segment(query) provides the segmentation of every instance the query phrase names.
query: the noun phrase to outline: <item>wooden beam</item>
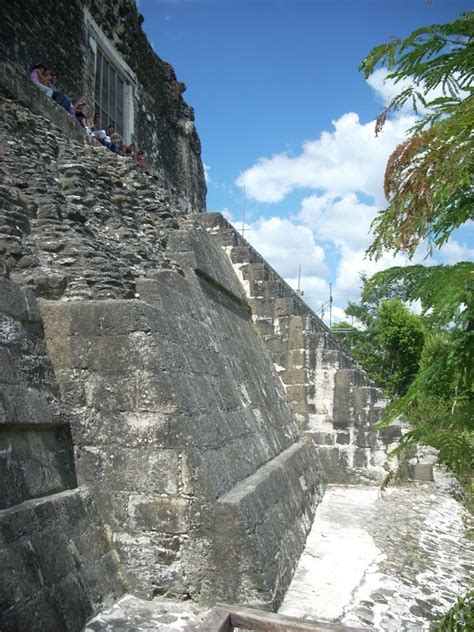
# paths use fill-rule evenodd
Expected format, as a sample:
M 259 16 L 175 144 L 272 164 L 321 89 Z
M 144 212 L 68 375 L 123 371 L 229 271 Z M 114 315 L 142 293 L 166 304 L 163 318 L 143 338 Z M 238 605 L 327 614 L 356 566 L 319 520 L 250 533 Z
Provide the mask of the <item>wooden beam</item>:
M 231 625 L 230 614 L 226 609 L 219 607 L 214 607 L 208 614 L 206 618 L 200 626 L 198 627 L 197 632 L 233 632 L 233 626 Z
M 372 628 L 357 628 L 345 626 L 341 624 L 336 624 L 311 621 L 289 617 L 269 612 L 251 608 L 230 606 L 223 604 L 219 604 L 220 609 L 230 614 L 231 630 L 235 627 L 240 628 L 252 629 L 261 632 L 374 632 Z

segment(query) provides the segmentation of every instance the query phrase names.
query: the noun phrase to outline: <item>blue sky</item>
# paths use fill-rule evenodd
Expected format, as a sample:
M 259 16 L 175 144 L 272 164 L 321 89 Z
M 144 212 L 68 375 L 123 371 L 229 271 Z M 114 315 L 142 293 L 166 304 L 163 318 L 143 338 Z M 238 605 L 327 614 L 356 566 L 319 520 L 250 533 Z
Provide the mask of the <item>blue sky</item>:
M 382 180 L 386 157 L 402 139 L 412 119 L 409 112 L 403 112 L 389 124 L 381 138 L 374 138 L 372 121 L 393 91 L 381 72 L 365 83 L 357 65 L 372 47 L 395 36 L 403 37 L 419 26 L 449 21 L 472 8 L 472 2 L 461 0 L 319 0 L 141 0 L 137 3 L 145 19 L 143 26 L 158 55 L 173 65 L 179 80 L 188 85 L 184 97 L 195 110 L 197 129 L 203 145 L 202 157 L 208 173 L 208 210 L 225 212 L 240 229 L 245 196 L 246 237 L 294 287 L 301 264 L 301 285 L 311 306 L 317 311 L 328 296 L 330 282 L 333 286 L 336 319 L 342 317 L 346 302 L 358 298 L 359 271 L 373 272 L 394 263 L 388 255 L 377 263 L 364 260 L 364 251 L 370 242 L 369 225 L 378 208 L 383 208 Z M 462 230 L 442 253 L 442 261 L 451 262 L 473 256 L 471 230 Z M 404 263 L 402 256 L 395 263 Z

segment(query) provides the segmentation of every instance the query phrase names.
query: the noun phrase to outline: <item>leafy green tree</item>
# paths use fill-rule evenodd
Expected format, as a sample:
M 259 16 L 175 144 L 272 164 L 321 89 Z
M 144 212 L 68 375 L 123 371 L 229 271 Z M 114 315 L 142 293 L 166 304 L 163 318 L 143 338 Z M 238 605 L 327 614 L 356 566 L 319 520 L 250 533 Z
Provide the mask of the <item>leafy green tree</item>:
M 357 345 L 358 345 L 360 330 L 359 330 L 351 324 L 346 321 L 340 321 L 333 324 L 331 330 L 338 335 L 338 339 L 342 341 L 346 348 L 354 355 L 354 351 Z
M 463 481 L 468 481 L 473 464 L 474 444 L 474 284 L 473 264 L 462 262 L 452 266 L 412 266 L 404 268 L 394 268 L 378 273 L 365 283 L 362 293 L 362 302 L 372 303 L 383 298 L 396 296 L 403 301 L 420 301 L 427 333 L 418 371 L 405 393 L 398 399 L 394 399 L 387 409 L 385 415 L 387 421 L 400 414 L 405 414 L 414 424 L 414 429 L 403 438 L 402 448 L 420 442 L 435 446 L 440 452 L 440 457 Z
M 474 189 L 473 174 L 474 144 L 472 140 L 474 125 L 474 95 L 473 91 L 474 55 L 474 10 L 447 24 L 426 26 L 415 31 L 405 39 L 395 39 L 372 50 L 359 66 L 367 79 L 378 65 L 388 68 L 388 78 L 395 82 L 410 83 L 395 96 L 377 120 L 376 133 L 380 132 L 388 116 L 410 103 L 416 113 L 424 112 L 412 129 L 410 137 L 393 152 L 387 163 L 384 186 L 389 205 L 376 217 L 373 226 L 375 239 L 369 250 L 370 255 L 380 256 L 383 250 L 392 249 L 412 254 L 418 245 L 425 240 L 437 246 L 445 243 L 454 229 L 460 226 L 474 215 Z
M 367 253 L 376 259 L 385 251 L 405 252 L 411 257 L 421 244 L 427 244 L 430 251 L 446 242 L 454 230 L 474 217 L 474 145 L 472 134 L 474 127 L 474 12 L 470 11 L 448 24 L 427 26 L 417 30 L 405 39 L 396 39 L 373 49 L 360 65 L 367 78 L 378 65 L 388 68 L 388 77 L 403 86 L 376 122 L 376 134 L 380 131 L 389 115 L 410 103 L 419 117 L 406 141 L 396 148 L 387 163 L 384 186 L 388 204 L 377 216 L 373 224 L 374 240 Z M 371 301 L 398 298 L 404 301 L 420 301 L 428 332 L 418 371 L 405 393 L 393 401 L 386 411 L 386 421 L 403 412 L 415 423 L 415 428 L 402 441 L 402 449 L 418 441 L 440 448 L 440 457 L 466 481 L 470 476 L 473 458 L 474 380 L 474 312 L 473 291 L 474 265 L 468 261 L 453 266 L 414 266 L 390 269 L 377 274 L 364 286 L 362 301 Z
M 362 325 L 362 329 L 357 329 L 347 323 L 340 323 L 332 328 L 336 332 L 341 331 L 341 338 L 357 360 L 377 384 L 384 389 L 386 395 L 391 397 L 404 395 L 418 370 L 424 343 L 425 330 L 421 317 L 414 315 L 399 299 L 395 298 L 375 304 L 366 302 L 359 304 L 351 303 L 346 310 L 347 315 L 355 317 Z

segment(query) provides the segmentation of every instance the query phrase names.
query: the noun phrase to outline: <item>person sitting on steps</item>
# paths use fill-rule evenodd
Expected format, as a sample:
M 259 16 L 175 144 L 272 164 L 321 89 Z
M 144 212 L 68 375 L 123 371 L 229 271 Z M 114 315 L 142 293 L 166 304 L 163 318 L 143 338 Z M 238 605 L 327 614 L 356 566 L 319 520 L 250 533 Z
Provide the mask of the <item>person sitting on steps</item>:
M 72 107 L 72 100 L 67 96 L 58 90 L 57 89 L 53 81 L 53 77 L 56 78 L 56 74 L 49 70 L 42 64 L 37 64 L 31 69 L 29 77 L 32 82 L 47 96 L 52 98 L 57 103 L 67 111 L 69 115 L 74 115 Z
M 37 64 L 31 68 L 29 78 L 34 84 L 37 87 L 48 97 L 52 97 L 54 91 L 51 87 L 46 84 L 47 76 L 47 70 L 45 66 L 41 64 Z

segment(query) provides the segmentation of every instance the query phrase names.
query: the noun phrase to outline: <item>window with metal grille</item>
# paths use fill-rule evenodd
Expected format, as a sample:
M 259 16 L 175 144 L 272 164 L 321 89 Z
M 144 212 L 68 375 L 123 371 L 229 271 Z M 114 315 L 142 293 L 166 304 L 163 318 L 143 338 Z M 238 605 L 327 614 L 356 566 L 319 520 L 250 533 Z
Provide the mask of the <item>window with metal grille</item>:
M 102 129 L 106 129 L 109 125 L 113 125 L 119 134 L 124 137 L 126 132 L 124 111 L 125 91 L 126 86 L 122 77 L 116 68 L 103 53 L 101 49 L 97 48 L 95 84 L 95 114 L 100 117 L 100 125 Z

